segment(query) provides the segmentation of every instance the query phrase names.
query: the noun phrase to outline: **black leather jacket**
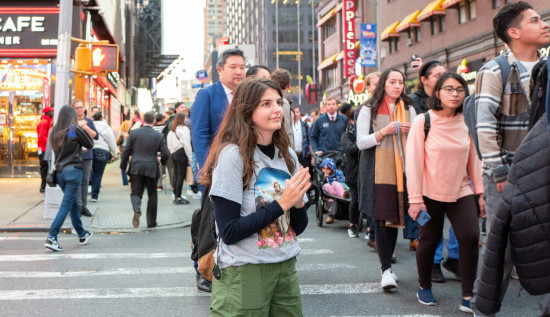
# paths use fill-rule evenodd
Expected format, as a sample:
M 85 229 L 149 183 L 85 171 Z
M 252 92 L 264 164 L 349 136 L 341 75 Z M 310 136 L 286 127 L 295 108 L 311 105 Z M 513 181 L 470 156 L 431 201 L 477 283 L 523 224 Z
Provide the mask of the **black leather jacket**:
M 520 145 L 516 152 L 501 199 L 487 242 L 487 249 L 483 261 L 478 292 L 475 302 L 476 308 L 486 315 L 500 311 L 501 304 L 500 297 L 502 287 L 502 281 L 505 249 L 510 238 L 512 260 L 516 267 L 521 285 L 530 295 L 538 295 L 550 293 L 550 138 L 547 123 L 546 116 L 542 116 Z
M 55 152 L 56 167 L 56 171 L 62 171 L 66 166 L 73 165 L 77 168 L 82 169 L 82 147 L 89 149 L 89 150 L 93 148 L 94 143 L 92 138 L 83 130 L 78 125 L 74 125 L 69 128 L 63 148 L 59 151 Z

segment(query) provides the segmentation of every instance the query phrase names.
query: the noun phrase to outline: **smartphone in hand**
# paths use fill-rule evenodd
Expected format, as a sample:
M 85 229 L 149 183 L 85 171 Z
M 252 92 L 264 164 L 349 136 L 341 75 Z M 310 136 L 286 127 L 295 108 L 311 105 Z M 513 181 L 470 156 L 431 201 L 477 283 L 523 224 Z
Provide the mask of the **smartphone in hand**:
M 416 222 L 419 224 L 417 225 L 424 226 L 431 218 L 431 216 L 425 211 L 427 210 L 422 209 L 417 217 Z
M 415 60 L 419 58 L 419 56 L 415 54 L 414 54 L 412 55 L 411 56 L 411 61 L 417 61 Z

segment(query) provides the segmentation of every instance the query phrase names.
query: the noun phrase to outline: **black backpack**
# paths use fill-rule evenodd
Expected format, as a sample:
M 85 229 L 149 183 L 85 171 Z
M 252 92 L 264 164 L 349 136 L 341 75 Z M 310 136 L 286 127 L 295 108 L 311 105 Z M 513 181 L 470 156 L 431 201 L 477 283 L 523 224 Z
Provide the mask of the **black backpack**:
M 547 91 L 546 90 L 548 80 L 548 76 L 547 61 L 539 61 L 534 67 L 532 71 L 530 82 L 530 98 L 531 102 L 529 112 L 529 131 L 536 124 L 542 115 L 546 112 L 545 105 Z

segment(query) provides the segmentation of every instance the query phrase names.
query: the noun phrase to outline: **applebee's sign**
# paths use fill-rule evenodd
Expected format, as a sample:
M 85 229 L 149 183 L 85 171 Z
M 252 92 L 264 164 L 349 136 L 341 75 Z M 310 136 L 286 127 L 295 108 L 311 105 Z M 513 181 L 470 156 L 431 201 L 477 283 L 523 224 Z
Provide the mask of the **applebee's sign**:
M 355 49 L 355 0 L 343 0 L 343 11 L 344 53 L 344 77 L 347 78 L 355 74 L 355 62 L 356 58 Z

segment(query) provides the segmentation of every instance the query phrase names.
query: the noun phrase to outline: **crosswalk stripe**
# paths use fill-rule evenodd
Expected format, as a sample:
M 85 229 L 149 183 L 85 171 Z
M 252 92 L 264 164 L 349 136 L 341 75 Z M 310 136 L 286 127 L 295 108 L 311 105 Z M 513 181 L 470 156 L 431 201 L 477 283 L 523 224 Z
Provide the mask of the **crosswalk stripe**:
M 0 291 L 0 301 L 17 300 L 33 300 L 46 299 L 50 300 L 59 299 L 94 299 L 107 298 L 111 299 L 130 298 L 183 297 L 210 296 L 210 294 L 198 291 L 196 287 L 163 287 L 159 288 L 106 288 L 84 289 L 49 289 L 27 290 L 16 290 Z M 377 293 L 382 292 L 378 283 L 366 283 L 348 284 L 330 284 L 308 285 L 300 285 L 302 295 L 353 294 L 360 294 Z
M 175 267 L 153 268 L 121 268 L 113 270 L 108 270 L 96 271 L 92 270 L 72 271 L 64 271 L 60 272 L 52 271 L 0 271 L 0 279 L 5 278 L 52 278 L 75 277 L 103 276 L 126 275 L 148 275 L 171 274 L 193 274 L 197 271 L 191 266 L 187 267 Z M 331 270 L 340 269 L 354 269 L 355 267 L 349 264 L 330 263 L 326 264 L 308 264 L 298 265 L 297 270 L 302 271 Z
M 112 259 L 133 258 L 144 259 L 167 258 L 190 258 L 190 252 L 183 252 L 181 253 L 83 253 L 79 254 L 61 253 L 30 254 L 28 255 L 0 255 L 0 262 L 18 262 L 39 261 L 43 261 L 67 259 L 79 260 L 102 259 Z M 301 251 L 301 255 L 316 255 L 333 254 L 334 252 L 329 249 L 305 249 Z
M 23 255 L 0 255 L 0 262 L 6 262 L 10 261 L 14 262 L 21 261 L 43 261 L 67 259 L 84 259 L 88 260 L 93 259 L 111 259 L 134 258 L 143 259 L 166 258 L 190 257 L 190 252 L 184 252 L 182 253 L 84 253 L 80 254 L 60 253 L 33 254 Z
M 47 239 L 44 237 L 0 237 L 0 242 L 3 241 L 15 241 L 19 240 L 36 241 L 44 241 Z

